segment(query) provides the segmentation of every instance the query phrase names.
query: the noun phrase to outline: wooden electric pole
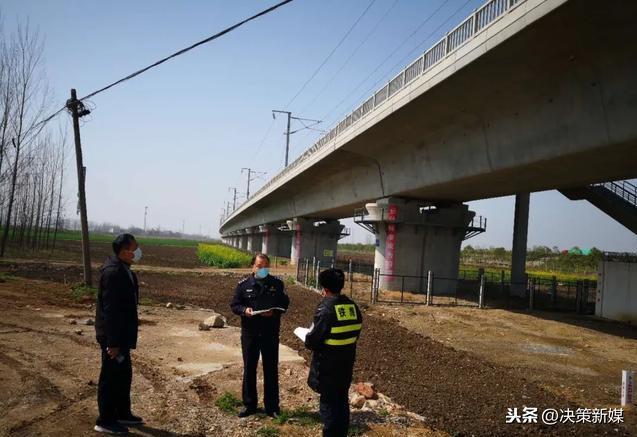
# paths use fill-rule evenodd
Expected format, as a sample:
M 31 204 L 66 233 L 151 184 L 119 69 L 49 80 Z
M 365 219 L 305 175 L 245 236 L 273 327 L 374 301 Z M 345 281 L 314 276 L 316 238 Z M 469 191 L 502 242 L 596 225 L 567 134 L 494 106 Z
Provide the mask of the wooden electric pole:
M 82 248 L 83 260 L 84 278 L 85 286 L 92 287 L 90 252 L 89 235 L 87 213 L 85 187 L 85 169 L 83 163 L 80 134 L 79 118 L 90 113 L 84 106 L 81 101 L 77 100 L 76 90 L 71 88 L 71 97 L 67 102 L 67 108 L 72 114 L 75 145 L 77 174 L 78 178 L 78 190 L 82 238 Z

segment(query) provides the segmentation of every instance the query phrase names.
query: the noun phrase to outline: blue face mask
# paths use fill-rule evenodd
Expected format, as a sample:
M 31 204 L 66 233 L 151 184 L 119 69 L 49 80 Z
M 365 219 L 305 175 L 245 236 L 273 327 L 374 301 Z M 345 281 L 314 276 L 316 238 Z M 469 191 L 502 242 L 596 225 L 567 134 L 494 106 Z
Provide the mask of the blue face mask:
M 261 279 L 262 279 L 268 276 L 269 272 L 269 268 L 267 268 L 263 267 L 265 268 L 260 268 L 256 271 L 255 276 L 256 278 Z

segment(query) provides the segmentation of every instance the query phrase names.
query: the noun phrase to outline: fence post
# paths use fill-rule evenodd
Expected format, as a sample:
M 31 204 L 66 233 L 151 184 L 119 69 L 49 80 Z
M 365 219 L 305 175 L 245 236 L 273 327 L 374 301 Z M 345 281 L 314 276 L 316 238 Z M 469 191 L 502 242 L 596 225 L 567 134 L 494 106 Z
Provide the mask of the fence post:
M 582 315 L 587 313 L 588 301 L 589 285 L 589 281 L 590 280 L 586 279 L 583 282 L 582 290 L 581 305 L 581 311 Z
M 372 272 L 371 282 L 370 295 L 370 302 L 373 304 L 374 287 L 375 277 L 376 272 L 375 269 Z
M 299 282 L 300 280 L 300 262 L 297 262 L 296 267 L 296 281 Z
M 370 299 L 374 305 L 376 302 L 376 295 L 378 291 L 376 283 L 376 277 L 378 273 L 378 269 L 374 269 L 373 273 L 372 274 L 372 287 Z
M 481 309 L 484 308 L 484 300 L 485 282 L 485 278 L 484 273 L 480 278 L 479 298 L 479 303 L 478 307 Z
M 551 304 L 554 305 L 556 301 L 557 291 L 557 285 L 556 276 L 554 275 L 552 276 L 551 289 Z
M 348 265 L 348 272 L 350 284 L 353 281 L 352 262 L 351 258 L 350 260 L 349 258 Z
M 306 259 L 305 262 L 305 274 L 304 283 L 307 287 L 308 284 L 309 268 L 309 259 Z
M 534 307 L 534 303 L 535 283 L 535 278 L 531 278 L 530 280 L 529 293 L 529 310 L 533 311 Z
M 427 276 L 427 286 L 426 305 L 428 306 L 432 304 L 433 281 L 433 273 L 432 271 L 428 271 Z
M 504 291 L 504 286 L 505 274 L 504 270 L 501 270 L 500 281 L 500 294 L 503 295 Z
M 577 280 L 576 285 L 575 292 L 576 296 L 576 300 L 575 304 L 576 308 L 575 309 L 576 313 L 580 313 L 581 311 L 581 282 Z
M 318 291 L 320 289 L 319 286 L 318 280 L 320 271 L 320 260 L 317 260 L 316 264 L 315 279 L 315 287 Z

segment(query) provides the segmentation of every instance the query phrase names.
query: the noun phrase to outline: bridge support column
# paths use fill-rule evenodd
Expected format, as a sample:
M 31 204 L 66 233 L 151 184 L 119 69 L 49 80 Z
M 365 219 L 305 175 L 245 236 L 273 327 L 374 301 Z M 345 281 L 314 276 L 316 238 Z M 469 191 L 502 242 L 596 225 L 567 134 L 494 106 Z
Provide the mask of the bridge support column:
M 237 248 L 244 251 L 247 251 L 248 245 L 248 236 L 247 232 L 245 230 L 241 231 L 238 237 L 238 244 Z
M 338 220 L 334 221 L 318 222 L 314 219 L 296 218 L 288 222 L 290 228 L 292 232 L 292 242 L 291 249 L 290 262 L 293 266 L 301 259 L 306 258 L 308 259 L 315 258 L 320 261 L 322 266 L 326 267 L 330 265 L 332 261 L 336 259 L 337 245 L 344 227 Z
M 528 224 L 530 200 L 530 193 L 522 193 L 516 195 L 515 201 L 514 224 L 512 250 L 511 273 L 511 282 L 510 293 L 515 296 L 522 297 L 526 296 L 526 287 L 527 279 L 525 266 L 526 264 L 527 246 Z
M 260 252 L 262 245 L 262 236 L 259 230 L 259 227 L 253 227 L 247 229 L 247 246 L 246 251 L 253 253 Z
M 444 293 L 456 291 L 461 245 L 468 226 L 475 213 L 469 210 L 467 205 L 462 204 L 440 207 L 423 207 L 427 202 L 393 198 L 385 198 L 366 206 L 369 213 L 369 220 L 375 223 L 376 237 L 375 268 L 380 270 L 379 287 L 386 290 L 401 290 L 426 293 L 428 270 L 434 273 L 434 291 Z
M 262 239 L 261 252 L 270 256 L 284 257 L 286 258 L 290 257 L 292 240 L 292 233 L 281 231 L 277 225 L 267 224 L 259 226 Z

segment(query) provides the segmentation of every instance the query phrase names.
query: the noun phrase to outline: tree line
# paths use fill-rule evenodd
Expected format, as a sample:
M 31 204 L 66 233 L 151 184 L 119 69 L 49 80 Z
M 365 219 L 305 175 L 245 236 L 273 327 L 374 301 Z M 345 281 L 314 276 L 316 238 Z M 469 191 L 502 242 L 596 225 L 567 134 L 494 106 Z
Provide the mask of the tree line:
M 52 108 L 51 97 L 46 78 L 44 64 L 44 43 L 42 37 L 26 23 L 19 23 L 13 32 L 5 32 L 0 15 L 0 215 L 1 225 L 0 256 L 4 256 L 8 245 L 30 250 L 54 249 L 57 235 L 63 212 L 63 196 L 66 132 L 40 122 Z

